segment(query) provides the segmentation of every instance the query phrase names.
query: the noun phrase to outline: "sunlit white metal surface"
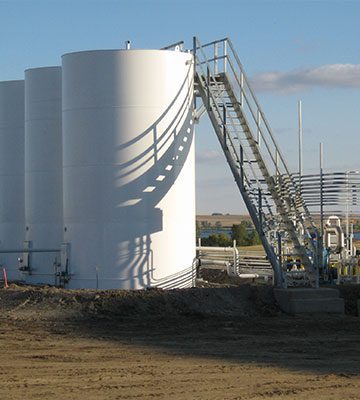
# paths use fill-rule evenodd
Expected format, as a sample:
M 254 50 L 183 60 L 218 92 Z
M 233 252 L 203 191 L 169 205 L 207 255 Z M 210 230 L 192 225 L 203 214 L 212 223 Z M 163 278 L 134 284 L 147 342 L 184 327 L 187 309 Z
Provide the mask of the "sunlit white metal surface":
M 31 242 L 31 248 L 59 248 L 62 241 L 62 163 L 61 96 L 61 67 L 46 67 L 30 69 L 25 71 L 25 210 L 26 240 Z M 39 253 L 31 255 L 31 274 L 23 274 L 28 283 L 45 283 L 54 284 L 54 262 L 56 254 Z
M 0 249 L 18 248 L 22 248 L 24 237 L 24 80 L 6 81 L 0 82 L 0 197 Z M 0 263 L 6 267 L 8 278 L 9 280 L 20 279 L 20 274 L 18 271 L 17 258 L 18 254 L 2 254 L 0 258 Z
M 170 288 L 191 286 L 193 282 L 192 267 L 195 253 L 194 143 L 192 114 L 193 80 L 192 54 L 176 51 L 154 50 L 107 50 L 74 53 L 63 55 L 63 151 L 64 219 L 65 241 L 71 244 L 70 267 L 70 288 L 90 287 L 135 289 L 158 286 Z

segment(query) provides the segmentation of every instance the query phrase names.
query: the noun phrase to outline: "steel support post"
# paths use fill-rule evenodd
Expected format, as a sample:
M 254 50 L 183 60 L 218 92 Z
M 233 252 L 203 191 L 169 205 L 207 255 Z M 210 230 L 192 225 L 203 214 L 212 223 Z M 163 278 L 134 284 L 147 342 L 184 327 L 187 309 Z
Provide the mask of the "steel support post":
M 244 172 L 243 167 L 244 163 L 243 148 L 241 144 L 240 145 L 240 169 L 241 183 L 243 191 L 244 189 Z
M 215 42 L 214 45 L 214 74 L 217 75 L 218 73 L 218 42 Z
M 207 98 L 208 108 L 209 112 L 211 110 L 210 101 L 210 71 L 208 66 L 207 68 Z
M 226 127 L 227 119 L 226 121 L 227 115 L 226 117 L 227 112 L 226 111 L 226 104 L 223 104 L 223 134 L 224 144 L 225 148 L 227 146 L 226 139 Z

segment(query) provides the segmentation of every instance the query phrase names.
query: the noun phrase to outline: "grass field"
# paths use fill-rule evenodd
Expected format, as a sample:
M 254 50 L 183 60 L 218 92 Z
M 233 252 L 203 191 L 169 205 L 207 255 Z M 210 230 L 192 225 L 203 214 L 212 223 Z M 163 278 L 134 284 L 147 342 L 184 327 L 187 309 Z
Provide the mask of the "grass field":
M 222 227 L 230 227 L 234 224 L 239 224 L 243 221 L 248 220 L 249 222 L 250 218 L 248 215 L 235 215 L 225 214 L 223 215 L 197 215 L 196 217 L 196 221 L 200 223 L 200 224 L 206 222 L 212 226 L 216 226 L 217 223 L 220 223 Z

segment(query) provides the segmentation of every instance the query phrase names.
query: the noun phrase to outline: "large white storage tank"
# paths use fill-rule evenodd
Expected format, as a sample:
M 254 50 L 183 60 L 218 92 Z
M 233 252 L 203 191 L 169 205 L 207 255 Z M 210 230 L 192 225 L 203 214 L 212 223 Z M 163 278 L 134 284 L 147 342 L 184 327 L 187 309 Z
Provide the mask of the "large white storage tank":
M 90 287 L 135 289 L 157 286 L 167 288 L 191 286 L 193 281 L 193 260 L 195 256 L 195 226 L 194 149 L 192 112 L 193 92 L 193 66 L 191 54 L 174 51 L 152 50 L 105 50 L 73 53 L 64 55 L 62 59 L 63 83 L 63 174 L 65 242 L 70 242 L 70 288 Z
M 25 239 L 30 242 L 31 247 L 37 249 L 59 249 L 62 242 L 63 232 L 62 209 L 62 135 L 61 122 L 62 116 L 61 93 L 61 67 L 45 67 L 25 70 L 25 218 L 26 232 Z M 27 283 L 43 283 L 54 284 L 54 265 L 55 256 L 59 262 L 59 254 L 53 253 L 33 253 L 31 257 L 31 275 L 25 275 Z
M 24 80 L 6 81 L 0 82 L 0 250 L 23 249 L 24 233 Z M 18 264 L 17 259 L 20 254 L 0 254 L 0 262 L 2 266 L 6 267 L 8 278 L 11 280 L 21 279 L 21 275 L 18 270 Z

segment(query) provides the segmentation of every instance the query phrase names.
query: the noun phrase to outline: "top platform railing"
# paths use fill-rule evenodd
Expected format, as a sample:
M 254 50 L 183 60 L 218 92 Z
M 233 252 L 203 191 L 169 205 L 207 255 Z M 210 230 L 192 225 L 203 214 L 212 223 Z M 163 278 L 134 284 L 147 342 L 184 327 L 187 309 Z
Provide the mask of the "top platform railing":
M 216 76 L 220 74 L 225 74 L 235 90 L 236 99 L 241 107 L 249 129 L 256 144 L 268 171 L 280 188 L 284 195 L 284 190 L 298 219 L 305 220 L 308 226 L 315 228 L 311 216 L 301 195 L 300 188 L 290 172 L 276 139 L 256 96 L 251 87 L 249 79 L 230 39 L 225 38 L 207 43 L 202 45 L 197 38 L 194 38 L 193 45 L 193 52 L 196 57 L 196 64 L 197 70 L 204 74 L 209 74 L 212 79 L 216 81 Z

